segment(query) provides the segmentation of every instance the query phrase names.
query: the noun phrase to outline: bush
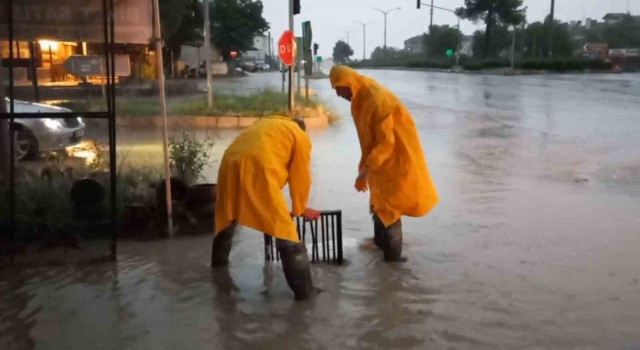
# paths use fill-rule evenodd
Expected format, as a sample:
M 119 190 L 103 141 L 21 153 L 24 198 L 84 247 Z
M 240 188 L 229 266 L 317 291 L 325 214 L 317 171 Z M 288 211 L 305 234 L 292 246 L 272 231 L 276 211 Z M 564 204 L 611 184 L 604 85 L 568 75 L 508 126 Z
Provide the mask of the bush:
M 174 175 L 189 185 L 198 180 L 201 176 L 202 171 L 209 161 L 211 149 L 214 144 L 211 140 L 207 139 L 201 142 L 187 133 L 183 131 L 182 139 L 170 138 L 169 142 L 171 166 Z
M 612 68 L 612 64 L 610 63 L 599 60 L 589 60 L 581 58 L 568 58 L 564 59 L 557 59 L 535 60 L 525 61 L 518 64 L 519 69 L 540 70 L 553 71 L 557 72 L 576 71 L 583 71 L 587 69 L 596 70 L 607 70 Z

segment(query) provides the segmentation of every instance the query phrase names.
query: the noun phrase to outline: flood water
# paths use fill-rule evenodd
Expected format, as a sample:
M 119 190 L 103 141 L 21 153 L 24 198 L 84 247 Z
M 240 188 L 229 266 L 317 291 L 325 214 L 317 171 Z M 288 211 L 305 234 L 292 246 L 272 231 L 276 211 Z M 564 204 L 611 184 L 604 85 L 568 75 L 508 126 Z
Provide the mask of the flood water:
M 367 196 L 353 190 L 360 150 L 347 102 L 334 97 L 327 80 L 312 81 L 312 86 L 344 119 L 327 129 L 309 131 L 313 141 L 313 186 L 310 207 L 343 210 L 346 264 L 342 267 L 313 265 L 314 283 L 324 291 L 308 302 L 294 302 L 278 264 L 264 263 L 261 235 L 246 229 L 236 236 L 228 273 L 209 269 L 211 236 L 148 242 L 120 242 L 118 261 L 114 264 L 56 267 L 0 272 L 0 349 L 358 349 L 362 348 L 471 349 L 640 349 L 640 137 L 640 75 L 578 75 L 507 77 L 421 72 L 367 71 L 396 92 L 413 114 L 441 201 L 427 217 L 404 219 L 404 250 L 410 261 L 404 264 L 386 264 L 367 239 L 373 235 Z M 119 132 L 120 149 L 141 164 L 160 163 L 160 130 L 123 130 Z M 200 136 L 216 137 L 214 157 L 218 161 L 225 147 L 240 130 L 189 130 Z M 243 80 L 251 88 L 280 85 L 278 74 L 260 74 Z M 206 172 L 207 181 L 216 182 L 217 161 Z

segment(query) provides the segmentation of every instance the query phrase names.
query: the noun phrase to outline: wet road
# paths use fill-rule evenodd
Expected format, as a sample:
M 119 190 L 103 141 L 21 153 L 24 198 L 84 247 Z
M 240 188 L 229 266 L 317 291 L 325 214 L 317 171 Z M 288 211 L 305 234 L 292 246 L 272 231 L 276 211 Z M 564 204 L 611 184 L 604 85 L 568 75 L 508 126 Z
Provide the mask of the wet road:
M 121 242 L 118 263 L 85 267 L 42 268 L 18 272 L 0 271 L 0 348 L 5 349 L 175 349 L 299 348 L 303 349 L 366 348 L 492 349 L 640 349 L 640 259 L 640 137 L 640 75 L 582 75 L 507 77 L 418 72 L 370 71 L 372 75 L 393 89 L 412 112 L 420 132 L 429 165 L 442 201 L 426 218 L 404 220 L 406 265 L 387 265 L 366 239 L 372 235 L 366 195 L 358 194 L 352 188 L 360 153 L 347 102 L 334 98 L 326 80 L 311 83 L 345 120 L 327 129 L 310 131 L 314 143 L 313 160 L 314 184 L 310 206 L 344 210 L 346 267 L 313 266 L 315 284 L 325 291 L 309 302 L 293 303 L 280 267 L 263 263 L 260 235 L 244 230 L 233 244 L 229 275 L 208 268 L 211 237 L 185 238 L 155 242 Z M 141 163 L 159 161 L 159 131 L 120 130 L 121 149 Z M 217 137 L 217 157 L 238 131 L 198 131 L 198 135 Z M 269 75 L 257 75 L 245 81 L 253 87 L 268 83 Z M 216 181 L 216 162 L 207 171 L 207 180 Z

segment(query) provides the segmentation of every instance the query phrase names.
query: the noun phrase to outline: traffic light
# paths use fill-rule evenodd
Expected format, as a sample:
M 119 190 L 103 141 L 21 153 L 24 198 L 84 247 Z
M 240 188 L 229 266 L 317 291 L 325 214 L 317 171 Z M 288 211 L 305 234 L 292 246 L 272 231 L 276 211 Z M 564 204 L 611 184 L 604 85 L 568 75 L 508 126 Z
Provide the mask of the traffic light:
M 318 51 L 319 45 L 316 43 L 315 42 L 313 46 L 314 56 L 316 56 Z
M 300 14 L 301 10 L 300 0 L 294 0 L 293 3 L 293 14 L 295 15 Z
M 417 0 L 417 9 L 420 9 L 421 7 L 421 2 L 420 1 L 422 0 Z

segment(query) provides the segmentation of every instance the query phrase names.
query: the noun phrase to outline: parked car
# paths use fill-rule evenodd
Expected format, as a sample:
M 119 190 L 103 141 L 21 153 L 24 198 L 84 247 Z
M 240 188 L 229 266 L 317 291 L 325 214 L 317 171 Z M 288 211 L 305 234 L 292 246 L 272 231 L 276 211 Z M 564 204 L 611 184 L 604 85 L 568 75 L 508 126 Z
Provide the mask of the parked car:
M 15 160 L 24 160 L 31 159 L 45 152 L 63 150 L 68 147 L 79 144 L 83 140 L 85 129 L 85 125 L 81 117 L 53 118 L 39 118 L 35 119 L 18 117 L 20 113 L 71 113 L 71 109 L 43 104 L 24 101 L 14 100 L 14 111 L 17 115 L 15 119 L 14 150 Z M 7 111 L 10 107 L 10 100 L 6 99 Z
M 257 72 L 258 68 L 256 64 L 253 62 L 243 62 L 241 65 L 241 67 L 244 71 L 253 73 Z

